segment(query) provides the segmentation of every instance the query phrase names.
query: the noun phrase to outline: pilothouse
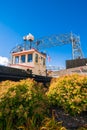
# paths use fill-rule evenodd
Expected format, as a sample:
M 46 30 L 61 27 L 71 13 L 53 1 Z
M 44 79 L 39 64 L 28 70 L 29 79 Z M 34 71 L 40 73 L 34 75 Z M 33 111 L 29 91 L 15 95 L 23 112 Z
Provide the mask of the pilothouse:
M 23 37 L 23 38 L 25 42 L 27 41 L 30 43 L 28 44 L 25 43 L 24 46 L 18 46 L 12 50 L 11 55 L 11 62 L 10 66 L 16 68 L 27 70 L 27 72 L 31 74 L 32 72 L 32 74 L 46 76 L 46 54 L 38 51 L 38 50 L 32 47 L 32 41 L 34 40 L 34 36 L 33 35 L 29 33 L 29 35 Z

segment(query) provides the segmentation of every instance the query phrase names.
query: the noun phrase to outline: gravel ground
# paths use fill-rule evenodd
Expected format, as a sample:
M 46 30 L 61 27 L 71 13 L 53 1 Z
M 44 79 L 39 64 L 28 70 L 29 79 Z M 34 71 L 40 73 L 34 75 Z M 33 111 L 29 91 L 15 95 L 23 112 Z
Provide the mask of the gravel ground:
M 85 126 L 83 127 L 87 128 L 87 112 L 84 112 L 79 115 L 73 116 L 70 115 L 64 112 L 64 110 L 60 108 L 52 108 L 51 111 L 52 115 L 54 115 L 57 120 L 57 121 L 61 122 L 62 120 L 62 125 L 66 127 L 67 129 L 68 130 L 77 130 L 79 128 Z

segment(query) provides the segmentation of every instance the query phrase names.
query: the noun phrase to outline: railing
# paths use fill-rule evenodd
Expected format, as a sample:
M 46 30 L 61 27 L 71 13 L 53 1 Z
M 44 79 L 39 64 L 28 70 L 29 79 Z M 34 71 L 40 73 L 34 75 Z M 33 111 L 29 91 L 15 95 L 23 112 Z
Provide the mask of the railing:
M 15 80 L 15 81 L 28 78 L 32 78 L 38 82 L 41 82 L 46 83 L 51 81 L 51 77 L 36 75 L 27 73 L 25 70 L 15 68 L 3 66 L 0 66 L 0 81 L 7 80 Z

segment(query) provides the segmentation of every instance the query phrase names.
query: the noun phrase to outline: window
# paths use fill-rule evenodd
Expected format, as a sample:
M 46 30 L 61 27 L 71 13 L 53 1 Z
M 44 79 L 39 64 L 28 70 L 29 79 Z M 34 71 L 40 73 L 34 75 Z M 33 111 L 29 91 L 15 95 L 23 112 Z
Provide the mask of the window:
M 35 57 L 35 62 L 38 63 L 38 54 L 36 54 Z
M 45 58 L 43 58 L 43 65 L 45 65 Z
M 45 64 L 45 58 L 41 57 L 39 58 L 41 58 L 41 62 L 44 67 Z
M 18 64 L 19 62 L 19 56 L 16 56 L 15 59 L 15 64 Z
M 32 54 L 28 54 L 28 62 L 32 62 L 33 60 L 33 55 Z
M 21 58 L 21 63 L 25 63 L 25 55 L 22 55 Z
M 11 64 L 14 64 L 14 56 L 12 56 L 11 59 Z

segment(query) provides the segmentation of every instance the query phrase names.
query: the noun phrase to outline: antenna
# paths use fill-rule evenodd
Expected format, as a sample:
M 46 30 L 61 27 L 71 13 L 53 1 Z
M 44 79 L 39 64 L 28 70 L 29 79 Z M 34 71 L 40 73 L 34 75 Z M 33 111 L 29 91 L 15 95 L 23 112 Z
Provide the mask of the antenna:
M 32 46 L 32 44 L 31 44 L 33 40 L 34 42 L 34 36 L 30 33 L 26 36 L 28 41 L 30 41 L 30 50 Z

